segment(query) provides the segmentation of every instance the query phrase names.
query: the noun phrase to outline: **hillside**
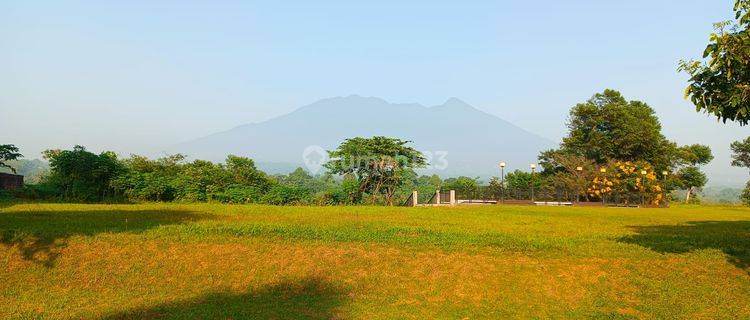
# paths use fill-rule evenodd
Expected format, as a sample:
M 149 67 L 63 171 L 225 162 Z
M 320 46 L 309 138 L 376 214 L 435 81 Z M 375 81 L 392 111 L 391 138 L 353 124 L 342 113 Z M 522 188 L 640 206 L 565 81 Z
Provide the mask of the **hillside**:
M 321 146 L 317 150 L 330 150 L 349 137 L 382 135 L 411 140 L 417 148 L 433 158 L 436 167 L 426 170 L 446 176 L 462 174 L 488 176 L 496 173 L 497 161 L 506 161 L 510 168 L 525 168 L 530 162 L 535 162 L 539 151 L 555 146 L 552 142 L 497 117 L 481 111 L 456 98 L 452 98 L 441 105 L 428 107 L 418 104 L 398 104 L 371 97 L 349 96 L 321 100 L 290 113 L 267 121 L 243 125 L 175 146 L 171 151 L 184 153 L 191 157 L 220 161 L 228 154 L 244 155 L 254 158 L 260 163 L 272 163 L 277 167 L 287 164 L 291 167 L 303 164 L 302 154 L 309 146 Z

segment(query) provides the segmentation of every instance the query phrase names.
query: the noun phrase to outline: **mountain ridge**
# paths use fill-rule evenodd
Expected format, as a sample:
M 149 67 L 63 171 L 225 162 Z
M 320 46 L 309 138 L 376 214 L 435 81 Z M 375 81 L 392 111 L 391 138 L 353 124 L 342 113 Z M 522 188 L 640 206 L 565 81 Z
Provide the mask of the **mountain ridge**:
M 417 103 L 392 103 L 380 98 L 351 95 L 322 99 L 275 118 L 255 123 L 248 123 L 177 145 L 169 151 L 184 153 L 193 158 L 221 161 L 228 153 L 252 157 L 259 162 L 304 164 L 303 153 L 308 147 L 315 146 L 325 150 L 333 149 L 344 139 L 359 136 L 390 136 L 412 141 L 414 146 L 431 157 L 438 153 L 447 153 L 448 167 L 439 171 L 434 167 L 423 171 L 449 176 L 454 175 L 486 176 L 495 172 L 496 164 L 500 160 L 508 162 L 510 167 L 524 168 L 530 163 L 535 162 L 539 151 L 555 146 L 551 141 L 513 124 L 499 117 L 480 110 L 457 98 L 451 97 L 442 104 L 428 107 Z

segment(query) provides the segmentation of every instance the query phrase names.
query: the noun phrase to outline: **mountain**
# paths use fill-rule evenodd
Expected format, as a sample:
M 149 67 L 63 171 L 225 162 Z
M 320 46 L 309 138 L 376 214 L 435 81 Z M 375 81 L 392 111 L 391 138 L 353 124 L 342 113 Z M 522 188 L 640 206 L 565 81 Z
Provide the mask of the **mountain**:
M 193 158 L 221 161 L 229 154 L 248 156 L 256 160 L 259 164 L 272 163 L 274 167 L 293 167 L 307 163 L 310 170 L 315 172 L 321 157 L 326 157 L 324 150 L 332 150 L 345 139 L 357 136 L 369 137 L 378 135 L 394 137 L 412 141 L 414 146 L 432 159 L 433 167 L 422 171 L 426 173 L 435 173 L 445 176 L 465 175 L 486 177 L 497 174 L 497 165 L 501 160 L 508 163 L 508 169 L 518 168 L 526 169 L 529 163 L 535 162 L 540 151 L 554 147 L 554 143 L 497 117 L 481 111 L 456 98 L 452 98 L 441 105 L 428 107 L 418 104 L 395 104 L 378 98 L 353 96 L 324 99 L 268 121 L 243 125 L 175 146 L 171 151 L 183 153 Z

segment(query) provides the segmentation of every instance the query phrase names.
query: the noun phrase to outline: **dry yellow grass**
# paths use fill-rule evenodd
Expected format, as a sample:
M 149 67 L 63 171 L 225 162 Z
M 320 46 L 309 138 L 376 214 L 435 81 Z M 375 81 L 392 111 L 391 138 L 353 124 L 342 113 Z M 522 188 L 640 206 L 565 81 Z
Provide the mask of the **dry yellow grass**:
M 289 207 L 155 204 L 133 205 L 84 205 L 24 204 L 0 208 L 0 318 L 105 319 L 153 318 L 193 319 L 290 318 L 380 319 L 403 318 L 704 318 L 750 318 L 750 210 L 736 207 L 681 207 L 669 209 L 642 209 L 515 207 L 399 208 L 363 207 Z

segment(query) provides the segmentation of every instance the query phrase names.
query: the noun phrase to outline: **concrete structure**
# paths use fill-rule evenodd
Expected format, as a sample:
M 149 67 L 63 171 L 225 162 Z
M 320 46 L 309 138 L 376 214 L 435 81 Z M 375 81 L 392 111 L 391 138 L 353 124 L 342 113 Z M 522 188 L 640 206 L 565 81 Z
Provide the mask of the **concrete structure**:
M 0 190 L 11 190 L 21 188 L 23 187 L 23 176 L 21 175 L 10 174 L 4 173 L 0 173 Z
M 416 207 L 418 204 L 418 193 L 415 189 L 415 191 L 413 191 L 410 201 L 410 206 Z

